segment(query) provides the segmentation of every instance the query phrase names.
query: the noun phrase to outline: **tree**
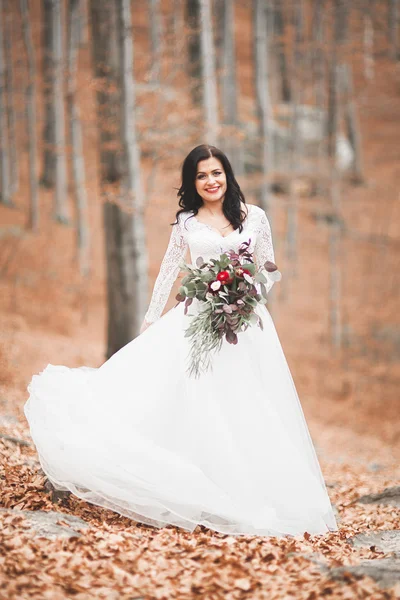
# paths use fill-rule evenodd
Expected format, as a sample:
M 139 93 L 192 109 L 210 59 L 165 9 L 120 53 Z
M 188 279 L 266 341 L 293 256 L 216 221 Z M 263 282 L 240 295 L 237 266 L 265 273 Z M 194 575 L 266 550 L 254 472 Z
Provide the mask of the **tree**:
M 23 37 L 28 64 L 28 83 L 26 89 L 26 108 L 28 132 L 29 174 L 30 198 L 30 205 L 28 225 L 33 231 L 37 231 L 39 222 L 39 202 L 37 172 L 37 145 L 36 122 L 36 63 L 32 37 L 29 0 L 20 0 L 20 8 L 22 20 L 22 25 Z
M 234 4 L 233 0 L 224 0 L 221 4 L 222 10 L 222 74 L 221 78 L 222 82 L 221 89 L 222 107 L 224 127 L 226 127 L 225 144 L 226 151 L 231 161 L 236 174 L 240 175 L 243 174 L 244 168 L 243 146 L 235 135 L 238 125 L 237 99 L 238 95 L 236 75 L 236 60 L 234 30 Z
M 85 166 L 82 143 L 82 131 L 79 108 L 76 97 L 77 85 L 76 81 L 77 63 L 77 56 L 81 33 L 81 21 L 80 0 L 69 0 L 68 9 L 68 64 L 67 87 L 67 99 L 69 130 L 71 145 L 71 153 L 74 197 L 76 209 L 77 250 L 78 260 L 81 275 L 86 276 L 89 270 L 89 237 L 87 213 L 87 199 L 85 183 Z
M 44 124 L 42 132 L 43 148 L 43 162 L 41 180 L 41 184 L 46 187 L 50 188 L 54 187 L 55 179 L 55 120 L 53 96 L 53 38 L 54 34 L 53 23 L 53 13 L 54 9 L 53 0 L 42 0 L 42 65 L 43 87 L 44 117 Z
M 0 137 L 0 160 L 1 182 L 1 202 L 8 206 L 12 206 L 9 169 L 9 143 L 7 121 L 5 86 L 5 75 L 4 44 L 4 1 L 0 0 L 0 126 L 2 134 Z
M 261 147 L 261 167 L 262 175 L 261 198 L 261 206 L 265 211 L 269 211 L 270 207 L 269 188 L 269 172 L 272 166 L 273 158 L 272 144 L 273 142 L 272 113 L 269 83 L 270 85 L 269 72 L 269 50 L 266 6 L 264 0 L 254 0 L 253 11 L 254 51 L 255 84 L 256 94 L 256 105 L 259 122 L 259 126 Z
M 201 28 L 200 32 L 201 44 L 201 60 L 202 74 L 203 104 L 205 124 L 205 132 L 207 143 L 215 145 L 218 143 L 218 127 L 219 123 L 217 90 L 216 81 L 215 54 L 213 38 L 213 31 L 210 0 L 199 0 L 200 4 L 200 20 Z
M 200 105 L 202 96 L 201 87 L 201 66 L 200 21 L 200 0 L 185 0 L 185 11 L 184 18 L 188 32 L 187 41 L 187 61 L 186 63 L 188 74 L 191 80 L 190 84 L 190 88 L 193 104 Z
M 118 0 L 117 5 L 106 0 L 90 0 L 90 7 L 92 65 L 97 82 L 96 91 L 99 150 L 100 183 L 103 199 L 103 218 L 105 233 L 105 247 L 107 270 L 107 312 L 108 328 L 106 357 L 110 357 L 138 334 L 145 310 L 143 298 L 147 293 L 147 284 L 143 270 L 145 249 L 139 246 L 135 238 L 141 215 L 136 213 L 140 200 L 135 196 L 133 204 L 130 197 L 124 206 L 120 201 L 120 190 L 124 175 L 124 169 L 132 169 L 132 156 L 128 157 L 127 140 L 124 140 L 125 149 L 121 147 L 121 133 L 122 123 L 127 123 L 130 117 L 126 115 L 130 82 L 128 71 L 132 65 L 132 54 L 129 5 L 126 0 Z M 137 192 L 131 173 L 125 180 L 126 193 Z M 117 32 L 118 23 L 124 28 L 119 39 Z M 121 111 L 122 97 L 125 103 L 122 109 L 125 115 L 122 119 Z M 126 87 L 121 95 L 121 84 Z M 122 60 L 125 69 L 120 69 Z M 139 222 L 134 223 L 138 215 Z
M 14 91 L 14 69 L 12 47 L 12 42 L 14 31 L 14 21 L 11 1 L 7 0 L 5 4 L 6 13 L 5 18 L 5 25 L 4 32 L 6 73 L 5 82 L 5 89 L 7 101 L 7 121 L 9 138 L 10 170 L 10 174 L 9 178 L 10 184 L 10 193 L 12 197 L 18 191 L 19 181 L 19 174 L 17 145 L 16 134 L 16 116 Z
M 64 86 L 64 57 L 63 34 L 62 5 L 62 0 L 53 0 L 52 24 L 53 28 L 52 40 L 53 44 L 52 49 L 52 55 L 54 68 L 53 73 L 52 97 L 54 118 L 55 166 L 55 190 L 54 217 L 58 222 L 65 223 L 69 222 L 68 198 L 67 193 L 67 171 L 65 147 L 65 109 Z

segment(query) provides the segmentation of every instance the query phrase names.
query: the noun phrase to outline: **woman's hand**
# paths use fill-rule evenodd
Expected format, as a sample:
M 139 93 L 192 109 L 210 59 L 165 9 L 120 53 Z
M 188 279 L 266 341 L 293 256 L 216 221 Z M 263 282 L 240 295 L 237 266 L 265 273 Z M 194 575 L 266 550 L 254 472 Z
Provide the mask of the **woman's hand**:
M 141 326 L 140 330 L 140 334 L 141 334 L 153 323 L 149 323 L 145 320 L 144 320 Z

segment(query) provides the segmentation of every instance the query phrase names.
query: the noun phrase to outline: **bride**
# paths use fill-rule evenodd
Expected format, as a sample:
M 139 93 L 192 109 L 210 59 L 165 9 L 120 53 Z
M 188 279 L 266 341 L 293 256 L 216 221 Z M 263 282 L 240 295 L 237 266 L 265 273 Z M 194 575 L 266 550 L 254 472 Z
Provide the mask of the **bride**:
M 338 529 L 323 477 L 292 377 L 270 314 L 262 303 L 255 309 L 264 322 L 263 330 L 253 325 L 239 334 L 236 346 L 223 341 L 222 347 L 213 357 L 213 367 L 198 378 L 189 377 L 187 368 L 188 338 L 184 336 L 189 318 L 181 302 L 161 316 L 187 250 L 193 264 L 200 255 L 205 261 L 250 240 L 250 248 L 257 266 L 275 260 L 268 216 L 261 208 L 247 203 L 225 154 L 213 146 L 201 145 L 191 151 L 183 162 L 179 206 L 140 335 L 116 353 L 99 368 L 55 366 L 50 364 L 30 381 L 25 412 L 43 470 L 56 489 L 69 491 L 88 502 L 111 509 L 136 521 L 157 527 L 173 524 L 191 532 L 199 525 L 230 535 L 290 536 L 304 533 L 319 534 Z M 265 271 L 268 293 L 274 283 Z

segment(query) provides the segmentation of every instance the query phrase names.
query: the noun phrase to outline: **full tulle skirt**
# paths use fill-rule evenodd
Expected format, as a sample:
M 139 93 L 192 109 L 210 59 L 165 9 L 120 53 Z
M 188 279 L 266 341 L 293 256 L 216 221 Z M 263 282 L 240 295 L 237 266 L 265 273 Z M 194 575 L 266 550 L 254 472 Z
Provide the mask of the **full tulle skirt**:
M 220 532 L 235 535 L 285 536 L 304 533 L 321 534 L 337 529 L 336 520 L 294 383 L 270 314 L 263 305 L 256 308 L 263 321 L 264 329 L 254 326 L 240 333 L 237 346 L 223 342 L 221 350 L 213 356 L 213 368 L 196 379 L 188 375 L 189 341 L 184 335 L 189 319 L 181 304 L 172 309 L 98 368 L 48 365 L 40 374 L 34 375 L 28 387 L 29 397 L 25 405 L 25 412 L 43 470 L 56 489 L 69 491 L 88 502 L 107 508 L 140 522 L 157 527 L 173 524 L 191 532 L 200 524 Z

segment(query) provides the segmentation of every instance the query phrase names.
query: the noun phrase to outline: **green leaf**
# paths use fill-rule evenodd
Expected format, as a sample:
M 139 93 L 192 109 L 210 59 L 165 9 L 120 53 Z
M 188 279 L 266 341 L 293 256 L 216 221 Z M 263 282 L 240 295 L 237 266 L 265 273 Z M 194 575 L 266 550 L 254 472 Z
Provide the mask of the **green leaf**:
M 253 263 L 244 263 L 242 266 L 243 268 L 248 270 L 251 274 L 252 275 L 254 275 L 256 271 L 256 265 Z
M 267 283 L 267 279 L 262 272 L 257 272 L 254 278 L 256 282 L 258 282 Z

